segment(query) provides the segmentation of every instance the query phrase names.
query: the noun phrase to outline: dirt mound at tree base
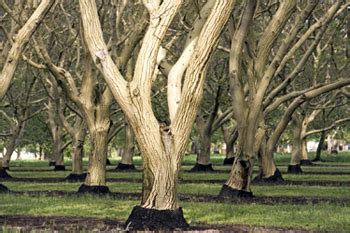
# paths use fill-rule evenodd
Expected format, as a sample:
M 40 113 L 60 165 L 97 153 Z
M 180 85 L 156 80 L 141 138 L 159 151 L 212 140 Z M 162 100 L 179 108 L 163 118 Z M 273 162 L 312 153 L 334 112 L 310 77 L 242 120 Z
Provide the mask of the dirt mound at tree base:
M 79 194 L 87 193 L 91 194 L 95 194 L 102 195 L 109 194 L 111 193 L 108 187 L 106 186 L 91 186 L 83 184 L 79 187 L 79 188 L 77 192 Z
M 125 164 L 120 162 L 116 168 L 115 169 L 115 170 L 120 171 L 129 171 L 131 172 L 136 171 L 135 165 L 133 164 Z
M 0 178 L 4 179 L 8 179 L 13 177 L 12 176 L 8 174 L 6 170 L 4 169 L 0 169 Z
M 9 192 L 9 189 L 5 186 L 1 184 L 0 185 L 0 193 L 5 192 Z
M 182 208 L 177 209 L 173 210 L 161 210 L 144 208 L 139 206 L 135 206 L 132 211 L 128 219 L 125 224 L 125 229 L 129 230 L 150 230 L 163 229 L 168 230 L 168 229 L 172 230 L 177 229 L 185 229 L 189 226 L 184 218 Z
M 189 173 L 190 172 L 194 173 L 197 172 L 215 172 L 215 171 L 212 166 L 212 164 L 207 164 L 207 165 L 196 163 L 194 167 L 190 169 Z

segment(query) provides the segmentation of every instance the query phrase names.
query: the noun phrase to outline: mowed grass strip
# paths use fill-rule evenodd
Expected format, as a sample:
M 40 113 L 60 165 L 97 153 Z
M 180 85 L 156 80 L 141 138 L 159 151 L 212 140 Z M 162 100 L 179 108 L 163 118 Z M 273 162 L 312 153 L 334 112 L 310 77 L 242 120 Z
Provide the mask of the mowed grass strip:
M 350 175 L 346 174 L 294 174 L 282 173 L 284 179 L 292 181 L 350 181 Z M 29 171 L 23 172 L 15 171 L 10 171 L 9 174 L 17 178 L 65 178 L 71 171 L 59 171 L 61 172 L 49 171 L 44 172 L 36 171 L 31 172 Z M 228 177 L 228 173 L 196 173 L 180 172 L 180 180 L 190 181 L 219 180 L 226 181 Z M 142 179 L 142 172 L 116 172 L 107 172 L 107 178 L 137 179 Z M 338 168 L 338 172 L 345 171 L 341 168 Z M 258 173 L 253 173 L 254 178 Z
M 256 186 L 252 185 L 252 192 L 257 196 L 273 196 L 296 197 L 319 197 L 342 198 L 349 198 L 350 187 L 340 187 L 318 186 L 285 185 L 273 186 Z M 18 182 L 3 182 L 10 190 L 23 192 L 28 191 L 57 191 L 76 192 L 81 184 L 79 183 L 40 183 Z M 203 183 L 199 184 L 179 184 L 179 193 L 195 195 L 210 195 L 217 196 L 223 184 L 210 184 Z M 142 183 L 113 182 L 107 182 L 107 185 L 112 192 L 141 193 L 142 189 Z
M 350 207 L 333 204 L 329 205 L 316 204 L 314 205 L 290 205 L 278 204 L 272 206 L 255 204 L 231 204 L 187 202 L 180 203 L 184 210 L 185 217 L 190 224 L 235 224 L 278 227 L 302 228 L 316 231 L 320 230 L 337 231 L 344 231 L 350 229 L 350 224 L 348 216 L 350 215 Z M 107 197 L 103 198 L 89 195 L 76 197 L 59 197 L 41 196 L 33 197 L 25 195 L 7 194 L 0 194 L 0 215 L 52 216 L 68 216 L 89 217 L 125 220 L 130 213 L 133 206 L 138 204 L 140 201 L 132 200 L 117 200 Z

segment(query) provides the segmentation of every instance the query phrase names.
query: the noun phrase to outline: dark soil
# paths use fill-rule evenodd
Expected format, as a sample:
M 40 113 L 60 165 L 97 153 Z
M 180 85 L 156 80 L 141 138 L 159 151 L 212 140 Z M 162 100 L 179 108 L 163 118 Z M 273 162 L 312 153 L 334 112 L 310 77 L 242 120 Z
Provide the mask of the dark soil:
M 56 166 L 56 161 L 49 161 L 49 166 Z
M 5 226 L 8 228 L 20 228 L 21 232 L 28 232 L 44 230 L 46 232 L 91 232 L 89 231 L 98 232 L 121 232 L 125 221 L 118 220 L 94 218 L 53 216 L 52 217 L 44 216 L 21 216 L 5 215 L 0 217 L 0 226 Z M 252 232 L 272 232 L 279 233 L 286 232 L 293 233 L 291 232 L 305 233 L 310 232 L 299 228 L 297 229 L 270 227 L 238 225 L 191 225 L 191 226 L 181 231 L 184 232 L 206 232 L 210 233 L 227 232 L 239 232 L 243 233 Z
M 233 164 L 235 157 L 230 157 L 232 158 L 225 158 L 223 162 L 223 165 L 233 165 Z
M 184 217 L 183 212 L 181 208 L 174 210 L 160 210 L 144 208 L 139 206 L 135 206 L 125 224 L 125 229 L 130 230 L 172 230 L 188 228 L 188 225 Z
M 66 170 L 65 165 L 56 165 L 55 164 L 54 171 L 65 171 Z
M 252 198 L 254 197 L 252 193 L 253 192 L 246 192 L 248 191 L 234 189 L 230 187 L 225 184 L 222 187 L 218 196 L 219 199 L 224 199 L 241 198 Z
M 308 160 L 300 160 L 300 165 L 305 166 L 313 166 L 314 165 L 311 160 L 307 159 Z
M 87 174 L 88 173 L 77 174 L 71 173 L 64 179 L 70 182 L 80 182 L 85 181 Z
M 91 186 L 83 184 L 79 187 L 77 193 L 81 194 L 84 193 L 95 194 L 102 195 L 109 194 L 110 192 L 109 188 L 106 186 Z
M 215 172 L 212 166 L 212 164 L 209 164 L 205 165 L 196 163 L 195 166 L 188 172 Z
M 115 169 L 115 170 L 120 171 L 132 172 L 136 171 L 135 165 L 133 164 L 125 164 L 120 162 Z
M 275 174 L 269 177 L 263 177 L 262 174 L 260 174 L 256 177 L 255 177 L 253 181 L 255 182 L 272 183 L 283 183 L 284 181 L 284 180 L 280 171 L 278 170 L 280 169 L 276 169 L 274 173 Z
M 109 165 L 113 165 L 112 164 L 109 159 L 106 159 L 106 165 L 111 166 Z
M 8 174 L 6 170 L 4 169 L 0 169 L 0 178 L 3 179 L 7 179 L 12 178 L 12 176 Z
M 1 184 L 0 185 L 0 193 L 5 192 L 9 192 L 9 190 L 5 185 Z
M 332 162 L 324 160 L 321 161 L 324 162 L 328 162 L 328 164 L 317 163 L 316 165 L 314 162 L 314 166 L 323 167 L 343 167 L 341 168 L 345 167 L 349 168 L 350 166 L 349 164 L 331 164 Z
M 295 164 L 297 165 L 290 165 L 289 164 L 287 173 L 296 174 L 298 174 L 303 173 L 303 172 L 299 164 Z

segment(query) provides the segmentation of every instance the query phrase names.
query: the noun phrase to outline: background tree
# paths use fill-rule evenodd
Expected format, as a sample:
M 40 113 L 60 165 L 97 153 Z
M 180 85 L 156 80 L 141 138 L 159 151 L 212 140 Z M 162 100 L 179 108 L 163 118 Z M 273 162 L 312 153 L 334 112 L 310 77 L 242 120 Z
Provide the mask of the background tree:
M 270 111 L 284 102 L 273 101 L 291 82 L 303 68 L 333 18 L 341 14 L 347 6 L 341 1 L 337 1 L 328 8 L 324 5 L 319 8 L 315 8 L 317 3 L 312 1 L 304 2 L 296 8 L 296 1 L 285 1 L 269 9 L 275 9 L 272 17 L 265 18 L 258 12 L 263 12 L 264 4 L 256 6 L 254 1 L 248 1 L 244 6 L 238 25 L 232 37 L 232 42 L 230 64 L 230 79 L 232 102 L 234 116 L 238 126 L 238 157 L 235 161 L 229 178 L 220 192 L 220 197 L 245 196 L 251 196 L 250 187 L 253 164 L 266 134 L 265 119 Z M 349 80 L 343 79 L 338 82 L 322 88 L 300 93 L 294 93 L 285 98 L 293 100 L 276 127 L 265 148 L 268 153 L 263 152 L 261 164 L 266 168 L 261 171 L 260 177 L 265 178 L 279 175 L 272 159 L 273 150 L 282 132 L 288 124 L 291 115 L 295 109 L 307 100 L 314 98 L 326 92 L 349 84 Z M 289 61 L 314 31 L 318 31 L 314 41 L 307 51 L 293 68 L 289 68 Z M 309 18 L 310 14 L 315 9 L 325 15 L 311 25 L 305 25 L 305 21 Z M 256 22 L 258 17 L 263 17 L 258 26 L 260 30 L 253 30 L 252 22 Z M 277 81 L 282 73 L 284 78 L 281 83 Z M 248 93 L 243 90 L 249 89 Z

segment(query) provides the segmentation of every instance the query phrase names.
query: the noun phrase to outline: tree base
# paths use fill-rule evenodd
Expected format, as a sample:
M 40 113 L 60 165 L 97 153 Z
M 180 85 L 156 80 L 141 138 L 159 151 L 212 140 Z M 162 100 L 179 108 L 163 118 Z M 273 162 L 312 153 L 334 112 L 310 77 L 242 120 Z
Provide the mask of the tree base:
M 0 185 L 0 193 L 5 192 L 9 192 L 9 189 L 5 186 L 1 184 Z
M 56 166 L 56 162 L 54 161 L 49 161 L 49 166 L 51 167 L 52 166 Z
M 66 169 L 65 170 L 65 165 L 55 165 L 54 170 L 55 171 L 65 171 Z
M 136 169 L 134 164 L 125 164 L 120 162 L 116 168 L 115 169 L 115 170 L 122 171 L 135 171 Z
M 106 186 L 91 186 L 83 184 L 79 187 L 77 193 L 83 193 L 96 194 L 100 195 L 109 194 L 110 192 L 109 188 Z
M 261 174 L 256 177 L 255 177 L 253 181 L 256 182 L 273 183 L 280 183 L 284 182 L 284 180 L 280 171 L 276 167 L 276 169 L 273 175 L 268 177 L 263 177 Z
M 320 158 L 317 158 L 317 157 L 313 159 L 312 162 L 326 162 L 326 161 Z
M 5 179 L 12 178 L 12 176 L 8 174 L 6 170 L 4 169 L 0 169 L 0 178 L 1 178 Z
M 295 164 L 297 165 L 289 165 L 288 167 L 288 171 L 286 172 L 294 174 L 299 174 L 303 172 L 300 166 L 300 164 Z
M 196 163 L 195 166 L 188 172 L 214 172 L 214 170 L 212 166 L 212 164 L 209 164 L 205 165 Z
M 300 160 L 300 165 L 309 166 L 313 165 L 312 161 L 308 159 L 306 160 Z
M 71 173 L 65 178 L 67 181 L 74 182 L 78 182 L 85 181 L 87 174 L 87 173 L 78 174 L 72 173 Z
M 182 208 L 174 210 L 161 210 L 144 208 L 139 206 L 135 206 L 125 224 L 125 229 L 128 230 L 168 230 L 183 229 L 189 226 L 184 218 Z
M 112 164 L 109 159 L 106 159 L 106 165 L 112 165 Z
M 223 162 L 223 165 L 233 165 L 233 163 L 235 159 L 235 157 L 230 157 L 232 158 L 225 158 Z
M 222 199 L 242 198 L 252 198 L 255 196 L 251 193 L 253 192 L 249 192 L 242 190 L 234 189 L 225 184 L 224 184 L 221 189 L 219 194 L 218 197 Z

